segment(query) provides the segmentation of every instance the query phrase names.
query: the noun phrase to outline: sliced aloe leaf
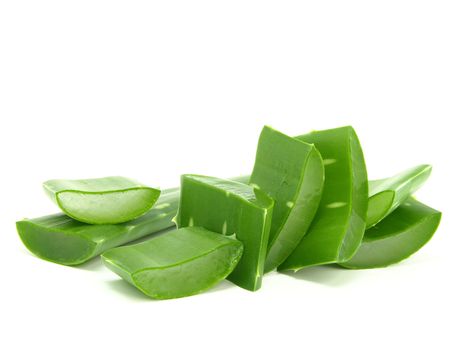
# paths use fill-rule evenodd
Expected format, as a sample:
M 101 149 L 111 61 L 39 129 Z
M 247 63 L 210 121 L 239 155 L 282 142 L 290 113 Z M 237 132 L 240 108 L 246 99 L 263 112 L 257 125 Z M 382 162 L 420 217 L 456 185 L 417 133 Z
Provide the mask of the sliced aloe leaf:
M 193 295 L 210 288 L 230 274 L 239 261 L 243 250 L 243 244 L 236 239 L 218 234 L 200 227 L 186 227 L 166 233 L 162 235 L 141 243 L 112 249 L 102 254 L 102 260 L 107 267 L 128 282 L 150 297 L 158 299 L 167 299 L 183 297 Z
M 360 247 L 352 258 L 349 261 L 339 264 L 344 267 L 355 269 L 363 269 L 383 267 L 399 262 L 407 258 L 416 252 L 428 242 L 436 231 L 441 219 L 441 214 L 440 212 L 421 203 L 412 198 L 410 198 L 403 203 L 392 213 L 372 228 L 366 231 Z
M 122 177 L 107 177 L 81 180 L 51 180 L 44 183 L 43 185 L 46 192 L 49 196 L 61 209 L 67 215 L 81 222 L 92 224 L 116 224 L 132 220 L 146 213 L 156 202 L 160 194 L 160 190 L 146 186 L 136 181 Z
M 38 218 L 21 220 L 16 223 L 18 233 L 25 246 L 35 255 L 46 260 L 65 265 L 75 265 L 80 264 L 100 254 L 104 251 L 140 238 L 149 234 L 163 230 L 174 225 L 173 220 L 178 208 L 178 189 L 163 191 L 160 198 L 161 202 L 143 216 L 131 221 L 119 224 L 92 225 L 77 221 L 62 213 Z
M 404 171 L 392 177 L 378 180 L 369 181 L 369 200 L 367 218 L 366 222 L 367 230 L 382 220 L 391 213 L 403 202 L 408 198 L 423 185 L 430 175 L 432 169 L 431 165 L 420 165 Z
M 227 235 L 235 234 L 237 239 L 243 243 L 244 249 L 243 255 L 238 265 L 228 277 L 229 280 L 241 287 L 253 291 L 260 288 L 263 274 L 274 203 L 272 199 L 262 191 L 238 182 L 200 175 L 183 175 L 181 181 L 181 188 L 179 210 L 177 217 L 177 224 L 179 228 L 194 226 L 200 226 L 212 231 Z
M 297 138 L 306 142 L 314 144 L 322 155 L 325 168 L 325 177 L 324 188 L 320 204 L 317 213 L 306 234 L 293 252 L 277 269 L 281 270 L 298 270 L 307 266 L 346 261 L 353 255 L 358 248 L 363 237 L 368 203 L 368 186 L 366 169 L 363 153 L 357 136 L 352 127 L 343 127 L 341 128 L 312 132 Z
M 249 181 L 251 186 L 258 188 L 264 191 L 275 201 L 269 238 L 268 252 L 264 268 L 265 272 L 273 270 L 285 260 L 296 247 L 305 234 L 312 221 L 318 207 L 322 192 L 324 180 L 324 168 L 321 156 L 315 146 L 284 134 L 266 126 L 263 129 L 259 139 L 257 150 L 255 165 Z

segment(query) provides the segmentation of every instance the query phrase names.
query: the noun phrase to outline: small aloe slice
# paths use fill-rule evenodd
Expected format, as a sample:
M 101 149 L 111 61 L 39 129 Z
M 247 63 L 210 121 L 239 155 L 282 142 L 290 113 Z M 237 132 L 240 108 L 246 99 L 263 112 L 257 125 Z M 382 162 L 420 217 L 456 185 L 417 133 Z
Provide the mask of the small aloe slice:
M 235 239 L 212 232 L 200 227 L 188 227 L 169 232 L 142 243 L 112 249 L 102 254 L 102 260 L 107 267 L 128 282 L 150 297 L 158 299 L 169 299 L 193 295 L 208 289 L 230 274 L 240 260 L 243 249 L 242 243 Z
M 258 143 L 255 165 L 249 181 L 251 186 L 257 187 L 264 191 L 275 201 L 272 220 L 268 251 L 264 269 L 267 272 L 273 270 L 284 261 L 295 248 L 306 233 L 319 205 L 324 181 L 324 168 L 321 156 L 315 146 L 279 132 L 265 125 L 261 133 Z M 239 178 L 242 183 L 245 179 Z
M 399 206 L 394 212 L 366 232 L 361 245 L 357 252 L 349 261 L 339 264 L 345 268 L 358 269 L 363 269 L 383 267 L 402 261 L 422 248 L 431 238 L 435 232 L 440 222 L 442 214 L 438 211 L 410 198 Z
M 170 227 L 174 225 L 173 220 L 178 208 L 178 189 L 163 191 L 160 198 L 161 202 L 143 216 L 131 221 L 119 224 L 91 225 L 77 221 L 62 213 L 38 218 L 21 220 L 16 223 L 18 233 L 25 246 L 34 254 L 42 259 L 65 265 L 78 265 L 100 254 L 104 251 Z
M 420 165 L 404 171 L 392 177 L 378 180 L 369 181 L 369 199 L 367 217 L 366 223 L 367 229 L 370 228 L 382 220 L 391 213 L 403 202 L 413 194 L 417 190 L 421 187 L 431 174 L 432 165 Z
M 260 288 L 263 274 L 274 202 L 267 194 L 262 191 L 238 182 L 200 175 L 183 175 L 181 181 L 181 189 L 179 209 L 177 216 L 177 223 L 178 227 L 200 226 L 220 234 L 229 235 L 235 234 L 237 239 L 243 243 L 244 249 L 243 255 L 238 265 L 228 277 L 229 280 L 243 288 L 254 291 Z
M 156 202 L 160 194 L 160 190 L 146 186 L 136 181 L 123 177 L 107 177 L 81 180 L 49 180 L 43 184 L 45 191 L 49 196 L 61 209 L 67 215 L 81 222 L 92 224 L 115 224 L 132 220 L 146 213 Z

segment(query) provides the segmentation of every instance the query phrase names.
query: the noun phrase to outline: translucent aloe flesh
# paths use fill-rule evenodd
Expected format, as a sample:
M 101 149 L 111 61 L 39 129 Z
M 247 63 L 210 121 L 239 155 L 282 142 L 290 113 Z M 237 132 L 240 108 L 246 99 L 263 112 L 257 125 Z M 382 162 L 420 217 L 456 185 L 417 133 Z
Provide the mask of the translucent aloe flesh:
M 343 267 L 357 269 L 363 269 L 383 267 L 399 262 L 407 258 L 416 252 L 426 244 L 431 238 L 435 232 L 441 220 L 441 213 L 412 198 L 410 198 L 399 206 L 396 210 L 372 228 L 366 231 L 361 245 L 354 256 L 349 261 L 339 264 Z
M 322 159 L 315 146 L 286 135 L 266 126 L 263 129 L 259 139 L 254 168 L 249 181 L 251 186 L 258 188 L 264 191 L 275 201 L 269 238 L 269 243 L 265 266 L 265 272 L 273 270 L 284 261 L 295 248 L 307 231 L 319 205 L 324 181 L 324 168 Z
M 357 136 L 352 127 L 344 127 L 320 131 L 316 131 L 297 137 L 301 140 L 315 145 L 321 154 L 325 167 L 325 182 L 320 205 L 314 219 L 309 228 L 307 233 L 292 253 L 277 269 L 282 270 L 298 270 L 307 266 L 346 261 L 351 258 L 358 248 L 363 237 L 368 204 L 368 185 L 366 168 L 363 153 Z
M 102 254 L 102 260 L 107 267 L 128 282 L 150 297 L 158 299 L 164 299 L 177 298 L 196 294 L 208 289 L 230 274 L 240 260 L 243 249 L 242 243 L 235 239 L 212 232 L 200 227 L 186 227 L 166 233 L 162 235 L 141 243 L 112 249 Z
M 369 182 L 369 200 L 367 218 L 367 230 L 382 220 L 391 213 L 403 202 L 411 195 L 423 185 L 430 175 L 432 167 L 429 165 L 420 165 L 402 172 L 392 177 L 379 180 L 374 180 Z
M 43 185 L 46 192 L 49 196 L 60 208 L 67 215 L 81 222 L 92 224 L 115 224 L 132 220 L 146 213 L 156 202 L 160 194 L 160 190 L 146 186 L 136 181 L 123 177 L 107 177 L 81 180 L 51 180 L 44 183 Z
M 179 228 L 195 226 L 200 226 L 212 231 L 227 235 L 235 235 L 237 239 L 243 243 L 244 249 L 242 258 L 232 273 L 228 276 L 229 280 L 241 287 L 253 291 L 260 288 L 264 269 L 264 264 L 266 256 L 274 202 L 269 196 L 262 191 L 238 182 L 199 175 L 183 175 L 181 181 L 181 187 L 179 211 L 177 215 L 177 224 Z
M 65 265 L 75 265 L 80 264 L 100 254 L 106 250 L 129 242 L 155 232 L 165 229 L 174 225 L 173 220 L 178 207 L 178 189 L 162 191 L 161 204 L 158 204 L 144 215 L 134 220 L 119 224 L 92 225 L 77 221 L 64 214 L 56 214 L 33 219 L 20 220 L 16 225 L 19 235 L 25 246 L 33 253 L 43 259 Z

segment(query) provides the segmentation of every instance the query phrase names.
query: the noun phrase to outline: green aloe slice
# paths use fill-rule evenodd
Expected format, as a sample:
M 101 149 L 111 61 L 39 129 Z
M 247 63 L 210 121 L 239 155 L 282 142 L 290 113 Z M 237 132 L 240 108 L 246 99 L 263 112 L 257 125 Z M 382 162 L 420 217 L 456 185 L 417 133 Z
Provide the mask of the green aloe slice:
M 344 267 L 355 269 L 363 269 L 383 267 L 399 262 L 407 258 L 416 252 L 426 244 L 431 238 L 435 232 L 440 222 L 442 213 L 421 203 L 412 198 L 410 198 L 403 203 L 391 214 L 366 232 L 361 245 L 354 256 L 349 261 L 339 264 Z
M 83 263 L 109 249 L 129 242 L 155 232 L 165 229 L 174 225 L 173 220 L 178 208 L 178 189 L 162 191 L 161 202 L 143 216 L 131 221 L 119 224 L 92 225 L 77 221 L 62 213 L 38 218 L 21 220 L 16 223 L 18 233 L 25 246 L 35 255 L 46 260 L 65 265 L 75 265 Z
M 430 175 L 432 169 L 431 165 L 420 165 L 406 170 L 392 177 L 378 180 L 369 181 L 369 200 L 367 218 L 366 222 L 367 230 L 382 220 L 391 213 L 403 202 L 408 198 L 423 185 Z
M 186 227 L 166 233 L 162 235 L 141 243 L 112 249 L 102 254 L 102 260 L 107 267 L 128 282 L 150 297 L 158 299 L 165 299 L 176 298 L 193 295 L 208 289 L 230 274 L 240 260 L 243 249 L 242 243 L 235 239 L 212 232 L 200 227 Z
M 244 251 L 240 262 L 228 278 L 232 282 L 243 288 L 254 291 L 260 288 L 263 274 L 274 203 L 272 199 L 262 191 L 241 183 L 212 177 L 197 175 L 183 175 L 181 179 L 181 188 L 179 210 L 177 217 L 177 224 L 179 228 L 193 226 L 200 226 L 212 231 L 227 235 L 235 234 L 237 239 L 243 243 Z
M 265 125 L 261 133 L 258 144 L 255 165 L 249 181 L 251 186 L 258 188 L 264 191 L 275 201 L 269 238 L 269 245 L 264 270 L 267 272 L 273 270 L 284 261 L 295 248 L 305 234 L 312 221 L 320 202 L 324 180 L 324 168 L 321 156 L 315 146 L 279 132 Z M 241 177 L 240 182 L 245 181 Z
M 156 202 L 160 194 L 160 190 L 146 186 L 136 181 L 123 177 L 107 177 L 81 180 L 49 180 L 43 184 L 45 191 L 49 196 L 61 209 L 67 215 L 79 221 L 91 224 L 115 224 L 132 220 L 146 213 Z
M 278 269 L 283 270 L 298 270 L 308 266 L 346 261 L 356 252 L 363 237 L 368 203 L 368 185 L 366 168 L 363 153 L 357 135 L 351 126 L 314 132 L 297 137 L 301 140 L 315 145 L 321 154 L 325 167 L 325 179 L 322 197 L 317 213 L 306 234 L 297 247 Z

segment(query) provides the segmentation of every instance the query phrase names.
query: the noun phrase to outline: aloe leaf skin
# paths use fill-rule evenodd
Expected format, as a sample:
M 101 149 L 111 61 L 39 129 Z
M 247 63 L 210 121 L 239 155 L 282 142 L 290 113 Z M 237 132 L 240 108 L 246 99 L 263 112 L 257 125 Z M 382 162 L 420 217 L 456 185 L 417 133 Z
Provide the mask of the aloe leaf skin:
M 173 219 L 178 209 L 178 189 L 164 190 L 160 198 L 161 202 L 143 216 L 131 221 L 119 224 L 92 225 L 77 221 L 62 213 L 31 219 L 24 219 L 16 223 L 18 233 L 25 246 L 35 255 L 45 260 L 65 265 L 77 265 L 85 262 L 107 250 L 173 226 Z
M 423 247 L 432 237 L 436 231 L 440 222 L 442 213 L 412 198 L 410 198 L 403 203 L 392 213 L 373 227 L 366 231 L 360 247 L 351 259 L 338 265 L 346 268 L 353 269 L 364 269 L 384 267 L 397 263 L 409 257 Z
M 229 275 L 238 263 L 242 255 L 243 249 L 242 243 L 235 239 L 212 232 L 200 227 L 188 227 L 168 232 L 159 236 L 141 243 L 112 249 L 101 255 L 104 265 L 151 298 L 160 299 L 167 299 L 178 298 L 197 294 L 210 288 Z
M 80 180 L 51 180 L 44 182 L 43 187 L 48 195 L 59 207 L 64 213 L 78 221 L 91 224 L 117 224 L 135 219 L 148 211 L 156 202 L 160 195 L 160 190 L 146 186 L 134 180 L 123 177 L 110 177 Z
M 324 168 L 322 158 L 315 146 L 284 134 L 265 125 L 262 131 L 258 143 L 255 164 L 249 182 L 251 186 L 263 190 L 275 201 L 272 219 L 268 250 L 264 271 L 268 272 L 273 270 L 285 260 L 296 247 L 305 234 L 312 221 L 318 207 L 321 197 L 324 181 Z M 239 181 L 245 181 L 241 177 Z
M 323 193 L 318 210 L 306 234 L 291 255 L 279 266 L 277 270 L 297 270 L 310 266 L 345 261 L 351 258 L 358 248 L 363 237 L 365 228 L 368 203 L 368 185 L 366 168 L 363 153 L 357 135 L 351 126 L 314 132 L 297 137 L 301 140 L 315 145 L 323 158 L 325 169 L 325 179 Z
M 200 175 L 183 175 L 181 179 L 181 189 L 179 209 L 177 216 L 177 224 L 179 228 L 195 226 L 200 226 L 212 231 L 227 235 L 235 234 L 237 239 L 243 243 L 244 249 L 242 258 L 235 269 L 228 277 L 230 281 L 243 288 L 254 291 L 260 288 L 263 275 L 274 202 L 269 196 L 262 191 L 238 182 Z
M 390 214 L 402 203 L 421 187 L 429 177 L 432 169 L 431 165 L 419 165 L 388 178 L 377 180 L 369 181 L 369 199 L 366 228 L 369 229 Z

